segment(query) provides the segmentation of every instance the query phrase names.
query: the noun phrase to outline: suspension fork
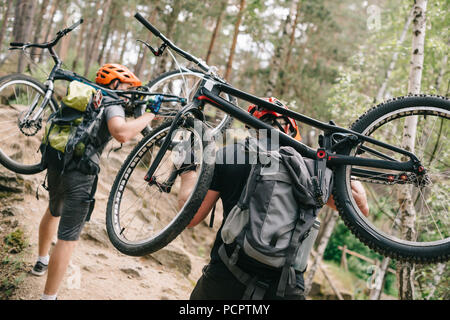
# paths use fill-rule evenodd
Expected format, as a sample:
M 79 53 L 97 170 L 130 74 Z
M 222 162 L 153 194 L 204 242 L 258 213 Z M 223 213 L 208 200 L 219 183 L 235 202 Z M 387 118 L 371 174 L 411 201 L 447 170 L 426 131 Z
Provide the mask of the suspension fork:
M 39 120 L 44 110 L 51 99 L 54 91 L 54 82 L 56 74 L 60 68 L 62 63 L 52 47 L 49 49 L 50 54 L 55 62 L 55 64 L 50 73 L 45 84 L 47 88 L 42 102 L 40 105 L 38 111 L 34 115 L 31 120 L 33 122 Z M 28 117 L 33 113 L 36 107 L 39 98 L 37 95 L 28 111 L 21 121 L 22 123 L 28 121 Z M 52 110 L 53 113 L 56 110 Z
M 39 107 L 37 111 L 30 120 L 27 118 L 33 113 L 36 108 L 39 98 L 40 97 L 36 96 L 31 106 L 22 120 L 22 122 L 26 121 L 37 121 L 41 116 L 49 102 L 53 94 L 54 88 L 53 82 L 52 81 L 48 81 L 46 82 L 47 86 L 47 90 L 44 96 L 44 98 Z
M 153 179 L 153 175 L 172 142 L 172 135 L 179 126 L 181 120 L 182 122 L 182 117 L 188 113 L 194 112 L 195 114 L 198 109 L 198 107 L 195 103 L 191 103 L 182 108 L 175 116 L 167 135 L 167 136 L 160 148 L 155 158 L 151 164 L 149 169 L 145 175 L 144 180 L 151 183 Z

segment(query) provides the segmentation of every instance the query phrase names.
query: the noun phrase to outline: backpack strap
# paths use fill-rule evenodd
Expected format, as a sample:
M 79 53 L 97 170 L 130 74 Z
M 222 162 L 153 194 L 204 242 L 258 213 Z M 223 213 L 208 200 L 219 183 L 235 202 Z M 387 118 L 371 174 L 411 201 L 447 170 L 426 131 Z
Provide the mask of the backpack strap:
M 90 205 L 88 214 L 86 217 L 85 221 L 89 221 L 95 205 L 95 199 L 94 197 L 97 189 L 98 179 L 98 175 L 96 175 L 94 179 L 93 185 L 91 190 L 90 197 L 89 202 L 90 200 Z
M 257 164 L 252 166 L 247 183 L 241 195 L 238 203 L 240 208 L 243 209 L 247 209 L 249 205 L 250 200 L 256 188 L 257 183 L 257 180 L 260 176 L 261 168 L 261 164 Z
M 256 276 L 252 276 L 244 271 L 240 268 L 236 266 L 237 255 L 238 255 L 240 249 L 239 245 L 237 245 L 231 257 L 228 256 L 223 243 L 218 250 L 219 256 L 228 269 L 237 279 L 240 282 L 246 286 L 246 289 L 243 295 L 242 300 L 262 300 L 268 288 L 268 284 L 260 279 Z
M 212 228 L 213 228 L 214 219 L 215 217 L 216 203 L 215 203 L 212 210 L 210 218 L 209 227 Z
M 286 260 L 282 270 L 277 290 L 277 296 L 284 297 L 285 295 L 287 285 L 294 287 L 296 283 L 295 271 L 293 267 L 296 255 L 299 248 L 303 239 L 309 230 L 312 226 L 315 220 L 313 219 L 307 219 L 307 221 L 303 220 L 299 218 L 296 223 L 295 229 L 290 242 L 289 247 L 287 250 Z

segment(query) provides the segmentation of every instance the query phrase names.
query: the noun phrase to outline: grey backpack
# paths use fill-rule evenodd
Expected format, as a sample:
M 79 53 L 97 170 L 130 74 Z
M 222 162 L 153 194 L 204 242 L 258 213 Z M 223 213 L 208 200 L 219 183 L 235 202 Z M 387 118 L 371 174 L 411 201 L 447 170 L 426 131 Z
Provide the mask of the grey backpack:
M 277 151 L 269 151 L 272 160 L 269 165 L 253 164 L 246 185 L 243 190 L 239 201 L 230 212 L 225 221 L 221 232 L 221 236 L 224 243 L 219 250 L 219 255 L 230 271 L 243 283 L 247 286 L 246 294 L 243 298 L 261 299 L 265 292 L 255 285 L 260 280 L 245 272 L 236 265 L 241 249 L 246 257 L 255 260 L 271 269 L 276 269 L 280 271 L 280 279 L 276 295 L 284 297 L 287 285 L 295 288 L 295 273 L 293 265 L 301 243 L 306 237 L 315 220 L 318 212 L 330 195 L 330 187 L 332 175 L 331 170 L 323 166 L 321 171 L 317 160 L 304 158 L 291 147 L 282 147 Z M 233 253 L 228 257 L 226 247 L 234 248 Z

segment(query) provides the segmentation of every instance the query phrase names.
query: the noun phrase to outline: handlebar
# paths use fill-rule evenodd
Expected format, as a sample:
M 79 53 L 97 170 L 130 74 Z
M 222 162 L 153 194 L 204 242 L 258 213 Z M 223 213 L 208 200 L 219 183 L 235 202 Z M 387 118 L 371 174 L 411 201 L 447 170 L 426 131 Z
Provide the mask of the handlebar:
M 168 39 L 156 28 L 147 20 L 139 13 L 137 13 L 133 16 L 140 22 L 150 31 L 157 37 L 159 38 L 170 48 L 189 61 L 194 63 L 204 71 L 206 72 L 210 71 L 210 67 L 199 59 L 193 56 L 187 52 L 181 49 L 175 45 Z
M 51 41 L 44 43 L 40 44 L 36 43 L 31 43 L 11 42 L 10 45 L 11 46 L 10 50 L 19 49 L 25 49 L 29 47 L 34 47 L 38 48 L 47 49 L 51 48 L 56 45 L 61 38 L 67 34 L 72 31 L 81 24 L 85 20 L 81 19 L 80 20 L 76 22 L 71 26 L 57 32 L 56 38 Z

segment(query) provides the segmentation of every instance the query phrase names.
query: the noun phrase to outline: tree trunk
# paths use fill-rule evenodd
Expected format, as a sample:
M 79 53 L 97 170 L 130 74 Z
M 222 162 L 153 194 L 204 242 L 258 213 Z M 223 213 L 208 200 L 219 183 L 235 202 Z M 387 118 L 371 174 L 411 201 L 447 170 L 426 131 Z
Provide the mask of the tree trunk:
M 116 3 L 112 3 L 111 12 L 110 12 L 108 21 L 105 27 L 106 31 L 103 40 L 100 52 L 99 53 L 97 58 L 97 62 L 100 66 L 101 65 L 108 41 L 110 37 L 111 31 L 114 27 L 115 21 L 115 19 L 117 12 L 118 7 Z
M 23 26 L 24 26 L 23 15 L 25 8 L 26 4 L 26 0 L 16 0 L 14 12 L 13 36 L 13 41 L 20 41 L 19 39 L 23 38 L 22 37 L 21 35 Z
M 20 20 L 22 25 L 20 28 L 20 39 L 15 41 L 22 42 L 27 42 L 30 37 L 30 34 L 33 26 L 34 14 L 36 6 L 36 1 L 28 1 L 23 8 L 21 13 L 23 14 Z M 19 58 L 18 67 L 18 72 L 21 73 L 24 71 L 25 65 L 25 58 L 23 54 L 20 54 Z
M 33 43 L 39 43 L 42 31 L 42 23 L 46 11 L 49 4 L 49 0 L 44 0 L 40 8 L 39 12 L 37 16 L 35 28 L 34 33 Z M 35 60 L 34 58 L 37 51 L 37 49 L 36 48 L 32 48 L 30 52 L 30 55 L 33 60 Z
M 149 50 L 146 46 L 142 45 L 141 46 L 137 63 L 135 67 L 135 75 L 139 78 L 146 67 L 147 57 Z M 150 24 L 154 24 L 156 19 L 157 10 L 152 10 L 149 20 Z M 153 37 L 153 33 L 149 32 L 145 29 L 146 34 L 147 32 L 146 42 L 149 43 Z M 156 3 L 155 6 L 157 5 Z
M 402 32 L 396 46 L 397 46 L 397 48 L 392 56 L 391 61 L 386 71 L 384 80 L 378 91 L 378 92 L 376 96 L 376 102 L 380 102 L 385 99 L 385 94 L 388 82 L 392 72 L 394 70 L 396 63 L 398 59 L 399 51 L 399 49 L 404 41 L 408 30 L 410 25 L 413 18 L 413 14 L 414 10 L 412 8 L 409 13 Z
M 230 50 L 227 64 L 226 68 L 225 77 L 224 75 L 225 80 L 229 81 L 231 75 L 233 60 L 235 52 L 237 42 L 237 38 L 239 33 L 239 29 L 245 9 L 245 0 L 240 0 L 240 5 L 234 28 L 234 32 L 233 36 L 232 43 Z
M 46 32 L 43 39 L 43 42 L 45 42 L 49 40 L 49 37 L 52 31 L 53 23 L 54 18 L 57 10 L 61 1 L 62 0 L 54 0 L 52 4 L 52 6 L 50 10 L 50 16 L 48 20 L 48 23 L 46 27 Z M 40 55 L 39 59 L 39 63 L 41 63 L 43 61 L 44 55 Z
M 414 18 L 413 23 L 412 52 L 409 77 L 408 92 L 413 94 L 420 93 L 424 54 L 424 48 L 426 25 L 426 14 L 427 0 L 416 0 L 413 9 Z M 407 186 L 400 189 L 398 193 L 398 199 L 400 206 L 401 231 L 403 240 L 415 240 L 416 236 L 415 224 L 416 216 L 414 205 L 412 199 L 412 186 Z M 410 263 L 399 263 L 397 270 L 397 275 L 399 298 L 403 300 L 414 300 L 414 264 Z M 406 118 L 403 134 L 402 148 L 414 153 L 415 140 L 418 118 L 416 115 Z
M 111 62 L 110 58 L 111 59 L 112 48 L 117 48 L 120 42 L 120 34 L 118 34 L 117 30 L 114 30 L 113 33 L 111 43 L 107 50 L 106 51 L 105 59 L 103 60 L 107 63 L 109 63 Z
M 274 54 L 271 60 L 271 66 L 266 89 L 265 94 L 266 97 L 270 97 L 274 95 L 278 80 L 281 67 L 281 62 L 284 52 L 286 48 L 286 43 L 285 39 L 286 39 L 289 32 L 289 28 L 291 25 L 291 18 L 292 14 L 296 7 L 296 2 L 293 2 L 291 6 L 290 10 L 282 26 L 282 34 L 279 40 L 280 41 L 278 45 L 275 49 Z
M 222 20 L 228 3 L 228 0 L 222 0 L 221 6 L 220 9 L 219 14 L 217 17 L 216 23 L 212 34 L 207 53 L 205 60 L 206 64 L 210 64 L 209 63 L 213 49 L 217 36 L 218 33 L 220 29 Z
M 436 272 L 436 273 L 433 278 L 433 282 L 430 287 L 430 291 L 427 297 L 426 296 L 426 300 L 430 300 L 433 296 L 437 287 L 441 281 L 441 279 L 446 267 L 446 264 L 444 263 L 440 263 L 437 265 Z
M 94 45 L 95 45 L 94 40 L 96 34 L 95 30 L 98 30 L 98 21 L 97 23 L 98 16 L 98 12 L 102 3 L 101 1 L 97 1 L 91 17 L 90 16 L 90 21 L 88 29 L 86 30 L 87 34 L 86 40 L 84 64 L 84 70 L 83 75 L 86 76 L 89 70 L 90 64 L 92 60 L 92 53 Z M 103 17 L 106 14 L 102 14 Z
M 100 20 L 96 25 L 94 30 L 96 31 L 92 39 L 92 42 L 90 47 L 88 47 L 87 54 L 85 61 L 85 67 L 84 74 L 85 78 L 88 75 L 90 66 L 91 66 L 92 61 L 94 61 L 94 57 L 97 57 L 97 51 L 98 51 L 101 34 L 106 17 L 107 16 L 109 12 L 109 8 L 111 4 L 112 0 L 107 0 L 102 7 L 102 13 L 100 17 Z M 98 11 L 97 9 L 96 12 Z
M 124 33 L 123 38 L 122 47 L 121 47 L 119 59 L 118 58 L 119 63 L 122 63 L 123 58 L 124 54 L 125 54 L 128 35 L 128 29 L 126 29 Z
M 45 34 L 44 38 L 44 42 L 49 40 L 50 34 L 52 29 L 53 23 L 54 18 L 57 10 L 60 4 L 61 0 L 55 0 L 52 5 L 50 13 L 50 17 L 48 21 L 46 34 Z
M 389 266 L 390 261 L 390 257 L 384 257 L 384 258 L 381 263 L 378 274 L 377 273 L 377 278 L 375 281 L 376 286 L 371 291 L 369 297 L 370 300 L 379 300 L 383 291 L 386 273 L 387 270 Z
M 3 42 L 7 27 L 8 19 L 9 15 L 13 2 L 14 1 L 7 1 L 7 5 L 3 14 L 2 24 L 0 30 L 0 53 L 1 51 Z
M 295 33 L 300 13 L 301 5 L 301 1 L 297 0 L 297 3 L 295 16 L 294 21 L 291 28 L 291 32 L 290 39 L 286 56 L 284 69 L 287 69 L 289 66 L 293 45 L 295 38 Z
M 76 46 L 77 44 L 76 54 L 72 64 L 72 69 L 75 73 L 79 62 L 80 58 L 82 54 L 83 44 L 84 37 L 85 35 L 86 23 L 82 23 L 80 27 L 79 33 L 76 42 L 77 42 Z
M 333 211 L 329 221 L 326 225 L 323 235 L 317 248 L 316 254 L 313 262 L 309 270 L 305 279 L 305 296 L 307 296 L 311 289 L 315 273 L 319 267 L 323 257 L 324 252 L 328 244 L 328 242 L 333 231 L 336 223 L 338 219 L 339 215 L 337 211 Z M 330 211 L 331 209 L 326 208 Z
M 179 14 L 182 8 L 182 1 L 175 1 L 175 2 L 172 8 L 172 11 L 167 18 L 166 25 L 166 38 L 171 39 L 176 26 Z M 165 52 L 166 53 L 159 57 L 159 60 L 156 66 L 156 72 L 155 76 L 160 74 L 166 71 L 167 62 L 169 58 L 169 53 Z
M 68 50 L 70 42 L 73 32 L 71 32 L 65 36 L 60 40 L 59 51 L 58 53 L 61 60 L 64 61 L 67 55 Z M 63 10 L 63 17 L 62 19 L 63 23 L 67 21 L 69 4 L 65 2 Z

